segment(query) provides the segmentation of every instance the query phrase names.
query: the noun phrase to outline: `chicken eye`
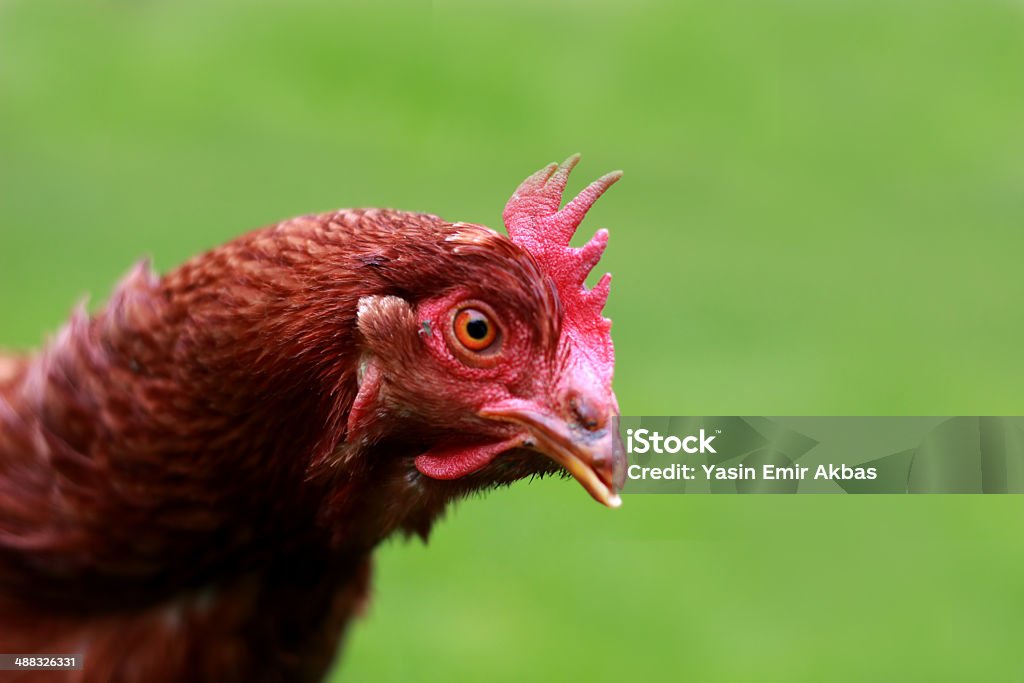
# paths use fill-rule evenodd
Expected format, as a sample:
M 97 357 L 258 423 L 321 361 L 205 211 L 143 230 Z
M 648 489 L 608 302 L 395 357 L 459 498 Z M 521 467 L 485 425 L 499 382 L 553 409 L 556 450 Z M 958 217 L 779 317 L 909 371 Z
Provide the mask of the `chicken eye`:
M 497 336 L 497 331 L 496 327 L 487 314 L 477 308 L 463 308 L 455 315 L 453 324 L 455 337 L 462 346 L 471 351 L 478 352 L 486 350 L 493 345 Z

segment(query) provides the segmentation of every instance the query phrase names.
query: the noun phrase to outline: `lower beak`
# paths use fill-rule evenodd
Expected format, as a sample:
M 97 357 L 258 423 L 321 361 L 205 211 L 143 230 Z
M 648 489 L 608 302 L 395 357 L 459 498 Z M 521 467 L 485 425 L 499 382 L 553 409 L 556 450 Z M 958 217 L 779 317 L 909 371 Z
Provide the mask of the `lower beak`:
M 486 418 L 517 424 L 526 428 L 531 442 L 526 444 L 545 454 L 567 470 L 597 501 L 611 508 L 618 508 L 622 503 L 618 494 L 624 479 L 626 458 L 621 439 L 611 420 L 601 430 L 589 430 L 571 425 L 566 421 L 553 416 L 535 406 L 516 406 L 512 407 L 496 407 L 483 410 L 480 415 Z

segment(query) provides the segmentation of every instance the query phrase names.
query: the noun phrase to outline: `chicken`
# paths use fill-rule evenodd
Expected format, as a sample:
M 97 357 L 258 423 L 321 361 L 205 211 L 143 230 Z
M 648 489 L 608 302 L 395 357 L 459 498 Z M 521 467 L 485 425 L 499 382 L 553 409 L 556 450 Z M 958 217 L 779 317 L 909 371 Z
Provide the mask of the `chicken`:
M 221 245 L 159 278 L 142 262 L 121 282 L 104 308 L 91 317 L 80 309 L 40 354 L 0 360 L 0 653 L 82 655 L 82 671 L 7 673 L 22 681 L 319 681 L 325 676 L 349 622 L 367 603 L 373 548 L 395 532 L 425 538 L 449 502 L 533 475 L 569 473 L 599 502 L 617 507 L 626 458 L 613 421 L 619 409 L 611 386 L 614 360 L 609 321 L 600 315 L 610 289 L 607 274 L 590 290 L 583 283 L 608 243 L 604 229 L 580 249 L 568 245 L 587 210 L 621 174 L 604 175 L 559 209 L 574 158 L 541 169 L 521 183 L 503 211 L 508 238 L 483 226 L 393 210 L 346 210 L 292 219 Z

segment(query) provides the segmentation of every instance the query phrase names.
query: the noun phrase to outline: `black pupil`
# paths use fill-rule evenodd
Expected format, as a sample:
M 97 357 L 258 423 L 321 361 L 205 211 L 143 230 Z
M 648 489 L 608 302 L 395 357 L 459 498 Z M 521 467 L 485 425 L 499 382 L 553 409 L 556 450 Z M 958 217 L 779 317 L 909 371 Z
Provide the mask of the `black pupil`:
M 470 337 L 476 340 L 481 340 L 487 337 L 488 331 L 488 324 L 486 320 L 481 318 L 476 318 L 469 321 L 466 325 L 466 331 Z

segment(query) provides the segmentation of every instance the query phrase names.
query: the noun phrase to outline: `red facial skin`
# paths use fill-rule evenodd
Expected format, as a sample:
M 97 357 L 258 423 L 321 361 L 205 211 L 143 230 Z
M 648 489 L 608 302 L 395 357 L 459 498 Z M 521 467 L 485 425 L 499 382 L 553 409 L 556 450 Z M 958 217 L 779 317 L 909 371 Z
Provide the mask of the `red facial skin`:
M 395 530 L 423 536 L 453 498 L 536 474 L 570 471 L 597 500 L 615 506 L 625 460 L 610 421 L 618 410 L 611 388 L 613 357 L 608 323 L 599 313 L 607 294 L 607 277 L 590 293 L 581 285 L 607 240 L 602 231 L 580 251 L 566 245 L 588 207 L 618 176 L 605 176 L 559 212 L 558 204 L 575 157 L 561 166 L 549 166 L 522 183 L 504 213 L 511 240 L 480 226 L 446 222 L 433 216 L 382 210 L 353 210 L 298 218 L 238 238 L 158 278 L 143 263 L 122 282 L 105 308 L 91 317 L 80 311 L 38 356 L 0 359 L 0 652 L 85 654 L 85 672 L 27 675 L 25 681 L 316 681 L 328 667 L 346 625 L 366 601 L 370 553 Z M 452 342 L 452 316 L 468 303 L 481 307 L 500 331 L 497 346 L 475 354 Z

